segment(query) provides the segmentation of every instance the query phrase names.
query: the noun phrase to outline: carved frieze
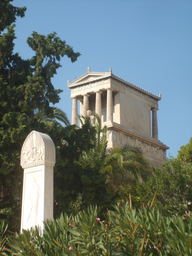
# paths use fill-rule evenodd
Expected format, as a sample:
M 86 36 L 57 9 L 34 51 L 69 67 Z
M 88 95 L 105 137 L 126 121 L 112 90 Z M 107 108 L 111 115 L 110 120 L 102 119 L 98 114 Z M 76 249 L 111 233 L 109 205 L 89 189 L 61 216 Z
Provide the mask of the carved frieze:
M 75 88 L 72 88 L 71 90 L 71 94 L 78 92 L 84 91 L 90 89 L 94 87 L 97 87 L 101 85 L 101 84 L 104 85 L 108 83 L 108 79 L 105 79 L 105 80 L 94 82 L 91 83 L 91 82 L 85 85 L 79 86 Z
M 164 161 L 166 160 L 166 152 L 165 150 L 155 146 L 142 141 L 138 139 L 113 130 L 113 131 L 108 132 L 109 140 L 110 141 L 112 140 L 114 146 L 117 147 L 122 147 L 126 145 L 127 144 L 140 148 L 144 154 L 149 156 L 150 157 L 154 157 Z

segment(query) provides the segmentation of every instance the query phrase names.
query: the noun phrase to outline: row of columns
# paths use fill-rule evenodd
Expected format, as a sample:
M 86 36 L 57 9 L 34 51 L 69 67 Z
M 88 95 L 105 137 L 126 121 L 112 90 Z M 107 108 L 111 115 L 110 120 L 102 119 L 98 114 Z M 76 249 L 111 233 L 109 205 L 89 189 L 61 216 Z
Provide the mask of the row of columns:
M 112 121 L 113 119 L 113 93 L 111 89 L 109 89 L 111 88 L 107 89 L 107 121 Z M 95 111 L 101 119 L 102 109 L 102 104 L 101 97 L 102 91 L 97 91 L 96 94 L 95 107 Z M 77 98 L 75 97 L 73 98 L 72 99 L 72 124 L 74 124 L 78 125 L 78 121 L 77 117 L 78 113 L 77 102 Z M 89 94 L 85 94 L 84 96 L 83 94 L 83 103 L 80 102 L 81 113 L 83 113 L 83 116 L 87 116 L 87 112 L 89 109 Z
M 113 92 L 110 88 L 108 89 L 107 90 L 107 121 L 113 121 Z M 158 134 L 157 115 L 157 111 L 156 107 L 151 109 L 152 113 L 152 137 L 156 139 L 158 139 Z M 80 102 L 80 112 L 81 114 L 82 112 L 83 116 L 87 116 L 87 112 L 89 109 L 89 94 L 85 94 L 84 96 L 83 94 L 83 102 Z M 101 119 L 102 109 L 102 104 L 101 97 L 102 91 L 97 91 L 96 94 L 95 107 L 95 111 Z M 78 121 L 77 114 L 78 116 L 77 98 L 75 97 L 76 98 L 72 98 L 72 124 L 74 124 L 78 125 Z

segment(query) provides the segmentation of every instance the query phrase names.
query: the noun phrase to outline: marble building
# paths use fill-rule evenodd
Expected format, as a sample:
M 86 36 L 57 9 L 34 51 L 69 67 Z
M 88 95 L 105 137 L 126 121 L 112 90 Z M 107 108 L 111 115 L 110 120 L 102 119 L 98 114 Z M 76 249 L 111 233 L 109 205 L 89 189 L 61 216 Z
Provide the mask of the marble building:
M 154 167 L 158 166 L 166 160 L 166 150 L 169 148 L 158 139 L 158 126 L 157 121 L 158 101 L 161 100 L 161 94 L 158 96 L 143 89 L 129 82 L 125 81 L 112 73 L 112 69 L 107 72 L 91 72 L 89 66 L 87 69 L 87 73 L 71 82 L 68 81 L 68 86 L 71 90 L 72 106 L 72 124 L 78 125 L 78 121 L 77 117 L 78 113 L 81 115 L 86 116 L 89 109 L 94 113 L 96 112 L 100 117 L 102 122 L 102 126 L 106 125 L 108 128 L 108 148 L 122 147 L 127 144 L 130 144 L 138 147 L 142 150 L 143 154 Z M 80 109 L 78 112 L 78 100 L 80 103 Z

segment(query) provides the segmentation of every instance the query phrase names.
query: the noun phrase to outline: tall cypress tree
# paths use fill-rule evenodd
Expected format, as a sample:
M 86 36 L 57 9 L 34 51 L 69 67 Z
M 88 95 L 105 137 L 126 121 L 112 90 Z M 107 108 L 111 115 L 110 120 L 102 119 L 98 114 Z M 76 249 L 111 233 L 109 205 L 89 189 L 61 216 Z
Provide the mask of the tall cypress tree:
M 72 48 L 58 37 L 55 32 L 46 36 L 33 32 L 31 36 L 27 40 L 27 42 L 34 52 L 34 56 L 30 59 L 23 60 L 18 53 L 14 53 L 14 41 L 15 37 L 14 28 L 14 23 L 17 17 L 24 17 L 26 7 L 20 8 L 16 7 L 11 4 L 11 0 L 2 0 L 0 3 L 0 192 L 0 217 L 7 217 L 8 211 L 1 209 L 13 209 L 9 214 L 20 216 L 15 210 L 19 208 L 20 200 L 16 200 L 21 196 L 22 178 L 22 170 L 19 163 L 20 157 L 20 151 L 24 140 L 30 131 L 34 129 L 44 132 L 48 130 L 56 128 L 61 130 L 60 125 L 56 122 L 51 126 L 46 124 L 44 117 L 53 118 L 55 113 L 55 109 L 52 105 L 59 102 L 59 93 L 63 91 L 55 89 L 50 79 L 56 74 L 57 70 L 60 66 L 60 58 L 66 55 L 72 62 L 76 61 L 80 53 L 75 53 Z

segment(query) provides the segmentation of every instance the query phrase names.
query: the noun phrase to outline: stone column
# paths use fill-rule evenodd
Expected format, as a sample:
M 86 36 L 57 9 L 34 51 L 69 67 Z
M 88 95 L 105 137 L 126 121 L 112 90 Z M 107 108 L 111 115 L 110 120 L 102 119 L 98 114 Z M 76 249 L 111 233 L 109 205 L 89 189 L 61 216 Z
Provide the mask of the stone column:
M 98 115 L 100 119 L 101 118 L 102 104 L 101 100 L 101 96 L 102 92 L 101 91 L 97 91 L 99 92 L 96 92 L 96 96 L 95 107 L 95 111 Z
M 158 134 L 157 119 L 157 109 L 153 108 L 152 109 L 152 137 L 156 139 L 158 139 Z
M 81 99 L 80 101 L 79 99 L 80 105 L 80 116 L 84 115 L 83 114 L 83 99 Z M 80 127 L 82 127 L 81 122 L 79 123 L 80 125 Z
M 72 126 L 73 124 L 78 125 L 78 121 L 77 116 L 78 112 L 77 105 L 77 98 L 72 98 Z
M 83 98 L 79 100 L 80 104 L 80 116 L 84 115 L 83 114 Z
M 36 226 L 40 227 L 41 231 L 43 230 L 44 226 L 43 222 L 47 219 L 53 219 L 53 168 L 55 164 L 55 147 L 53 142 L 51 138 L 47 135 L 36 131 L 32 131 L 27 137 L 24 142 L 21 151 L 21 165 L 24 170 L 23 181 L 22 209 L 21 218 L 21 229 L 29 229 Z
M 89 109 L 89 97 L 88 99 L 89 95 L 87 94 L 83 96 L 83 115 L 84 117 L 87 116 L 87 112 Z
M 111 88 L 107 89 L 107 122 L 112 121 L 113 121 L 113 93 L 111 89 L 109 89 Z

